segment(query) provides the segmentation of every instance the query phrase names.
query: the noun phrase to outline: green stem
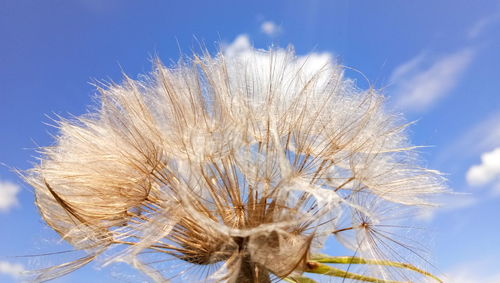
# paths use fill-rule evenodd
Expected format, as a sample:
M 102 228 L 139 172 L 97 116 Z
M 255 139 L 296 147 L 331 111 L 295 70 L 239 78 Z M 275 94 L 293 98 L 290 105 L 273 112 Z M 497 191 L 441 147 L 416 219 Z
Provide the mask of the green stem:
M 368 259 L 357 257 L 335 257 L 320 255 L 316 255 L 311 258 L 312 261 L 320 263 L 341 264 L 364 264 L 377 265 L 388 266 L 406 269 L 416 272 L 434 279 L 438 282 L 442 283 L 442 280 L 428 272 L 427 272 L 407 263 L 396 262 L 387 260 L 382 260 Z
M 398 281 L 385 280 L 373 277 L 366 276 L 350 272 L 340 269 L 323 264 L 315 261 L 310 261 L 306 264 L 307 268 L 303 271 L 309 273 L 314 273 L 329 276 L 344 278 L 350 279 L 367 282 L 378 283 L 402 283 Z

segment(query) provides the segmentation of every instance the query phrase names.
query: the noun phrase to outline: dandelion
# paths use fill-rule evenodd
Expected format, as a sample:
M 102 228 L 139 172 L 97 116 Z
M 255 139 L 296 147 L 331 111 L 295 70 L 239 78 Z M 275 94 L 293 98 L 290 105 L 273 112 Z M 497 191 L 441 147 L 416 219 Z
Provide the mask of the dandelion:
M 396 237 L 396 227 L 390 218 L 412 208 L 431 205 L 430 198 L 443 191 L 442 179 L 438 173 L 418 166 L 418 159 L 405 134 L 406 124 L 383 108 L 383 97 L 373 89 L 359 90 L 352 81 L 344 77 L 344 69 L 330 60 L 297 57 L 291 49 L 259 50 L 249 49 L 236 55 L 221 52 L 213 57 L 207 53 L 178 63 L 168 69 L 158 61 L 152 73 L 139 81 L 126 77 L 122 84 L 99 84 L 100 102 L 89 114 L 70 119 L 60 119 L 55 145 L 41 149 L 40 163 L 24 175 L 35 190 L 36 204 L 45 222 L 76 249 L 87 253 L 82 258 L 42 270 L 35 280 L 44 281 L 66 274 L 98 258 L 103 258 L 103 265 L 123 260 L 158 282 L 177 280 L 212 282 L 269 282 L 277 280 L 292 282 L 314 282 L 307 274 L 315 273 L 331 279 L 377 282 L 394 282 L 420 276 L 439 279 L 408 262 L 414 249 L 410 243 Z M 356 252 L 354 256 L 327 256 L 320 253 L 329 238 Z

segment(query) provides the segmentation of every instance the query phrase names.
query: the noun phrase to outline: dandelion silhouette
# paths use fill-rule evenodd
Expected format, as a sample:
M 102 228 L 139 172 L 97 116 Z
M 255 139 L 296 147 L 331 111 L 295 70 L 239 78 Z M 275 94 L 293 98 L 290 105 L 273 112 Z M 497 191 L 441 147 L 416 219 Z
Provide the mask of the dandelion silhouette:
M 104 264 L 125 261 L 158 282 L 173 280 L 212 282 L 269 282 L 279 280 L 290 282 L 314 282 L 307 274 L 316 273 L 328 280 L 378 282 L 408 281 L 416 276 L 440 279 L 411 264 L 398 248 L 412 254 L 412 248 L 396 236 L 392 224 L 383 221 L 390 213 L 397 214 L 408 208 L 431 205 L 429 198 L 444 191 L 439 173 L 418 166 L 417 157 L 405 134 L 406 125 L 383 109 L 383 97 L 373 89 L 362 91 L 343 75 L 344 68 L 331 62 L 319 65 L 308 58 L 297 58 L 292 49 L 252 50 L 240 56 L 210 55 L 206 53 L 167 68 L 158 61 L 152 74 L 140 81 L 126 77 L 121 84 L 99 85 L 100 104 L 88 114 L 72 119 L 59 119 L 55 146 L 43 148 L 40 164 L 26 173 L 25 178 L 35 189 L 36 203 L 45 222 L 76 249 L 87 253 L 85 257 L 39 271 L 35 280 L 44 281 L 69 273 L 98 258 L 104 257 Z M 355 252 L 356 256 L 326 256 L 319 253 L 330 237 Z M 350 271 L 350 266 L 356 266 L 357 273 Z

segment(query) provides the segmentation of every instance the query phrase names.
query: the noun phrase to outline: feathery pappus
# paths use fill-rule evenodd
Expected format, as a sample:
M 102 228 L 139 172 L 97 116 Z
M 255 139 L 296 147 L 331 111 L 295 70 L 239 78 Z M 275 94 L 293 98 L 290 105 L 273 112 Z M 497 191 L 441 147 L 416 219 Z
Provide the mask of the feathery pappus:
M 412 208 L 432 205 L 431 198 L 445 190 L 440 173 L 419 166 L 418 157 L 408 140 L 402 120 L 384 109 L 384 97 L 374 89 L 359 90 L 353 81 L 344 76 L 344 68 L 330 59 L 320 61 L 317 56 L 299 57 L 290 49 L 257 50 L 249 48 L 234 55 L 222 51 L 213 56 L 206 52 L 168 67 L 157 61 L 151 74 L 137 81 L 126 76 L 122 83 L 99 85 L 99 102 L 95 109 L 80 117 L 60 120 L 55 145 L 42 148 L 39 165 L 25 173 L 25 179 L 35 188 L 36 204 L 45 222 L 76 249 L 87 253 L 82 258 L 41 270 L 36 280 L 45 281 L 66 274 L 98 258 L 104 258 L 104 264 L 123 261 L 142 271 L 154 281 L 249 282 L 314 282 L 306 274 L 315 273 L 314 279 L 377 282 L 407 281 L 414 276 L 437 278 L 412 264 L 403 253 L 411 253 L 404 242 L 396 238 L 390 217 Z M 329 238 L 353 251 L 357 257 L 325 256 L 320 254 Z M 348 270 L 333 267 L 329 264 L 356 266 Z

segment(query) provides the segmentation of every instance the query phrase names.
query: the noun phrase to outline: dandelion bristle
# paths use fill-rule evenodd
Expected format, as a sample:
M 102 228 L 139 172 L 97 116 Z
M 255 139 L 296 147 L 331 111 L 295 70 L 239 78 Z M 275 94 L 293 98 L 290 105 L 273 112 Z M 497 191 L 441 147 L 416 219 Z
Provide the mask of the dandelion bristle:
M 330 59 L 319 64 L 316 58 L 297 57 L 292 49 L 250 50 L 241 54 L 229 56 L 221 52 L 214 56 L 207 54 L 179 62 L 169 69 L 157 60 L 152 73 L 141 81 L 125 77 L 123 83 L 99 84 L 100 102 L 91 113 L 72 119 L 61 119 L 58 123 L 59 132 L 54 146 L 43 148 L 40 164 L 26 173 L 26 179 L 35 189 L 36 203 L 45 222 L 77 250 L 85 251 L 89 257 L 74 263 L 46 269 L 38 280 L 56 277 L 72 271 L 100 256 L 105 256 L 105 265 L 119 260 L 128 262 L 156 281 L 189 277 L 192 267 L 206 268 L 199 277 L 200 281 L 266 282 L 302 275 L 312 254 L 320 251 L 328 238 L 337 238 L 340 243 L 376 259 L 389 259 L 395 255 L 379 242 L 389 235 L 380 236 L 377 225 L 383 225 L 384 209 L 395 211 L 400 208 L 432 205 L 430 198 L 443 191 L 442 178 L 438 173 L 420 167 L 415 149 L 408 141 L 405 132 L 406 125 L 399 116 L 387 112 L 384 108 L 384 97 L 374 89 L 360 90 L 344 74 L 344 69 Z M 383 278 L 393 276 L 390 272 L 379 271 Z

